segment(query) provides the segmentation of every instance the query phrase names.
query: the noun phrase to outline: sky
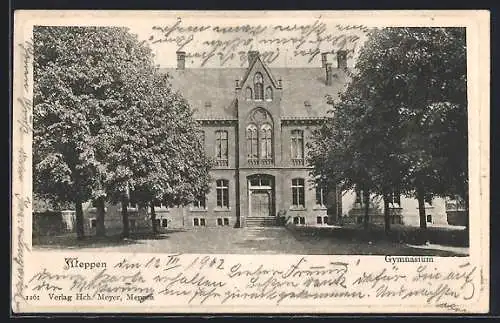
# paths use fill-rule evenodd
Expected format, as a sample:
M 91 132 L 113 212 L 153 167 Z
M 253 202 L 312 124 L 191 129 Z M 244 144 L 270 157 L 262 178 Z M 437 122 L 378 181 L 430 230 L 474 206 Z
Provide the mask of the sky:
M 302 67 L 321 66 L 321 53 L 330 52 L 329 58 L 334 68 L 336 64 L 335 53 L 339 50 L 346 50 L 348 55 L 348 66 L 352 66 L 361 46 L 366 38 L 367 27 L 359 24 L 353 25 L 341 19 L 328 18 L 310 13 L 306 16 L 274 17 L 260 17 L 208 16 L 172 15 L 128 25 L 130 31 L 149 44 L 155 56 L 156 63 L 161 67 L 176 67 L 176 51 L 181 50 L 186 53 L 186 68 L 193 67 L 241 67 L 247 64 L 246 54 L 250 50 L 259 51 L 263 60 L 271 67 Z
M 469 20 L 462 19 L 463 12 L 453 11 L 216 11 L 115 11 L 28 11 L 30 24 L 44 25 L 70 25 L 121 26 L 128 27 L 130 31 L 149 44 L 155 55 L 157 64 L 161 67 L 176 67 L 176 50 L 186 51 L 186 67 L 242 67 L 247 65 L 246 53 L 250 50 L 258 50 L 266 64 L 272 67 L 304 67 L 321 66 L 321 52 L 348 51 L 348 67 L 354 67 L 356 58 L 366 39 L 366 31 L 374 27 L 399 26 L 452 26 L 472 24 Z M 29 34 L 33 31 L 27 23 L 22 34 Z M 334 53 L 329 58 L 336 68 L 336 61 Z

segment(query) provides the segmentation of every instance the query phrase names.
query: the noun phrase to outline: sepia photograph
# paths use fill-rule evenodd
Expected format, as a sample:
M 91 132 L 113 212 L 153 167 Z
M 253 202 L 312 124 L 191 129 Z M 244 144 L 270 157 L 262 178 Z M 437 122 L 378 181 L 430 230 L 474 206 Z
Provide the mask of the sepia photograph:
M 133 31 L 123 26 L 110 27 L 36 26 L 33 31 L 34 76 L 33 111 L 33 245 L 42 248 L 84 248 L 132 252 L 346 254 L 468 255 L 468 156 L 466 48 L 465 27 L 422 27 L 369 28 L 362 26 L 320 26 L 326 29 L 347 29 L 351 31 L 342 41 L 324 41 L 299 64 L 278 62 L 279 47 L 300 47 L 300 40 L 292 38 L 241 38 L 242 33 L 266 33 L 257 28 L 239 31 L 229 28 L 219 33 L 235 33 L 225 39 L 222 47 L 249 41 L 253 50 L 219 52 L 214 57 L 200 58 L 186 47 L 169 53 L 157 44 L 168 43 L 172 28 L 196 29 L 177 20 L 177 27 L 153 27 L 150 38 L 141 41 Z M 275 30 L 301 29 L 300 33 L 319 32 L 314 26 L 277 26 Z
M 487 14 L 470 10 L 468 23 L 458 12 L 400 12 L 390 13 L 294 12 L 282 17 L 278 12 L 239 12 L 234 16 L 218 12 L 81 12 L 74 16 L 65 11 L 29 12 L 19 15 L 16 45 L 15 120 L 13 174 L 14 263 L 20 285 L 14 285 L 13 308 L 50 309 L 59 311 L 76 302 L 100 311 L 100 303 L 150 311 L 166 300 L 174 300 L 166 311 L 192 310 L 221 311 L 240 304 L 234 311 L 294 311 L 298 303 L 306 310 L 316 302 L 327 312 L 334 301 L 341 312 L 351 306 L 352 311 L 420 311 L 469 312 L 471 308 L 484 308 L 487 287 L 488 213 L 483 187 L 488 179 L 488 147 L 484 95 L 488 61 L 480 59 L 479 40 L 488 35 L 479 26 L 489 23 Z

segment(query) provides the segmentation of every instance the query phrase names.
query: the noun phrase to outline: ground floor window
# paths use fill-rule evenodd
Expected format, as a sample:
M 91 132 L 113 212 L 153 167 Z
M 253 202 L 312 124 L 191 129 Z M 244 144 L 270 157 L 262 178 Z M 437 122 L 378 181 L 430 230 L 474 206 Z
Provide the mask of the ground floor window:
M 325 207 L 327 199 L 327 191 L 326 187 L 319 185 L 317 186 L 316 187 L 316 205 L 323 207 Z
M 221 179 L 216 181 L 216 187 L 217 203 L 217 207 L 222 208 L 229 208 L 229 181 L 227 180 Z
M 401 204 L 400 192 L 398 190 L 391 192 L 391 194 L 389 196 L 389 205 L 390 207 L 399 208 Z
M 428 223 L 432 223 L 432 215 L 431 214 L 427 214 L 426 218 L 427 216 L 427 221 Z
M 92 228 L 96 228 L 97 224 L 97 220 L 95 219 L 90 219 L 90 227 Z
M 305 194 L 304 179 L 300 178 L 294 178 L 296 179 L 292 179 L 292 206 L 295 207 L 305 207 Z
M 193 203 L 194 208 L 199 209 L 206 209 L 206 198 L 205 194 L 203 194 L 199 196 Z
M 367 196 L 367 192 L 358 188 L 356 188 L 355 191 L 355 206 L 360 207 L 364 207 L 367 200 L 368 202 L 369 200 L 369 196 Z
M 164 218 L 163 220 L 162 218 L 161 225 L 163 227 L 168 227 L 168 220 Z
M 136 220 L 131 219 L 130 221 L 129 219 L 129 225 L 131 229 L 135 229 L 136 227 Z

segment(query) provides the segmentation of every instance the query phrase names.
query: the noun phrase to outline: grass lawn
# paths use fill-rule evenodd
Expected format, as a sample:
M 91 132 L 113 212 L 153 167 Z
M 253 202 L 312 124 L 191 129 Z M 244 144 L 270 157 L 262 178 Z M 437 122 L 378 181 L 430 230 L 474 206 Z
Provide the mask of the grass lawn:
M 467 241 L 463 241 L 465 234 L 460 230 L 436 228 L 429 228 L 428 236 L 431 244 L 427 245 L 412 245 L 419 241 L 418 230 L 405 228 L 395 230 L 388 238 L 380 228 L 372 227 L 368 232 L 358 227 L 327 227 L 285 227 L 249 228 L 238 229 L 225 227 L 188 229 L 184 230 L 170 230 L 160 234 L 140 233 L 132 234 L 129 239 L 121 239 L 119 235 L 113 235 L 100 239 L 89 237 L 81 241 L 76 240 L 76 236 L 72 234 L 50 237 L 39 237 L 33 239 L 33 245 L 35 249 L 76 249 L 84 251 L 101 252 L 142 252 L 175 253 L 208 253 L 273 254 L 327 254 L 350 255 L 423 255 L 446 256 L 463 256 L 468 254 Z M 447 242 L 447 247 L 443 247 L 443 242 Z

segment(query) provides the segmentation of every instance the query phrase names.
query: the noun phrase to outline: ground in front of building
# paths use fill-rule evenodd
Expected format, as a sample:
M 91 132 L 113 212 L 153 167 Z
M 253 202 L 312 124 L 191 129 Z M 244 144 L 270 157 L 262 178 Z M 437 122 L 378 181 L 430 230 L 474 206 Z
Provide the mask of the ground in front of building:
M 211 253 L 224 254 L 228 253 L 239 254 L 311 254 L 360 255 L 421 255 L 444 256 L 464 256 L 468 254 L 468 248 L 464 240 L 465 232 L 462 227 L 434 228 L 429 229 L 430 244 L 424 245 L 414 245 L 412 239 L 414 231 L 402 231 L 397 228 L 391 238 L 384 237 L 381 231 L 377 229 L 371 229 L 369 234 L 359 227 L 345 228 L 333 227 L 262 227 L 235 229 L 231 228 L 204 228 L 171 230 L 155 235 L 146 232 L 132 234 L 129 239 L 123 240 L 117 235 L 111 235 L 103 239 L 99 240 L 94 237 L 89 237 L 83 241 L 77 241 L 74 234 L 69 234 L 50 237 L 46 236 L 34 238 L 33 244 L 36 249 L 76 249 L 80 251 L 103 252 L 154 253 Z

